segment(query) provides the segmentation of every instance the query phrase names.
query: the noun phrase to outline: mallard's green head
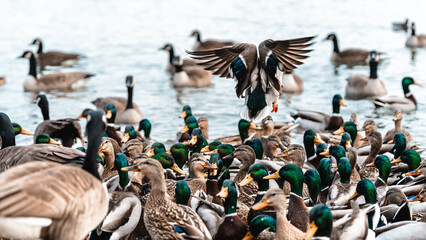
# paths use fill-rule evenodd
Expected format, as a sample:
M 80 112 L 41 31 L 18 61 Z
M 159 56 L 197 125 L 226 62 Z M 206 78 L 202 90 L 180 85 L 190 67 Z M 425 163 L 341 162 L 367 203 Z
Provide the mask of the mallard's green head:
M 338 167 L 338 171 L 341 179 L 341 183 L 350 183 L 350 178 L 352 171 L 352 167 L 349 161 L 346 157 L 342 157 L 339 161 Z
M 239 123 L 238 124 L 239 133 L 241 138 L 242 143 L 249 137 L 248 133 L 249 129 L 263 129 L 260 127 L 255 125 L 255 124 L 244 119 L 240 119 Z
M 317 147 L 316 151 L 316 155 L 319 156 L 321 156 L 319 155 L 328 149 L 328 145 L 325 143 L 320 143 Z
M 251 147 L 252 147 L 255 152 L 256 156 L 256 159 L 263 159 L 263 155 L 264 151 L 262 143 L 259 138 L 256 138 L 249 140 L 245 142 L 245 144 Z
M 123 143 L 127 143 L 129 141 L 133 139 L 136 139 L 137 137 L 137 133 L 133 126 L 129 125 L 125 127 L 125 131 L 124 132 L 122 141 Z
M 175 143 L 177 144 L 173 144 L 167 152 L 167 153 L 171 154 L 175 161 L 177 165 L 181 168 L 184 166 L 188 159 L 188 156 L 189 152 L 188 148 L 185 144 L 179 143 Z
M 303 141 L 307 157 L 308 158 L 314 155 L 315 153 L 315 148 L 314 144 L 317 143 L 324 143 L 317 135 L 317 134 L 314 130 L 308 129 L 310 130 L 306 130 L 304 134 Z
M 217 149 L 217 153 L 219 153 L 220 157 L 223 161 L 225 167 L 230 168 L 228 167 L 232 164 L 233 158 L 234 157 L 225 157 L 233 153 L 235 149 L 231 144 L 221 144 Z
M 331 212 L 327 206 L 323 204 L 316 204 L 311 210 L 309 215 L 309 219 L 310 225 L 309 225 L 305 235 L 304 239 L 309 239 L 313 237 L 314 236 L 316 236 L 321 237 L 319 236 L 329 237 L 332 231 L 333 225 L 333 218 Z
M 161 164 L 164 169 L 169 168 L 182 175 L 185 175 L 185 172 L 180 168 L 179 168 L 175 162 L 173 157 L 169 154 L 165 152 L 161 152 L 152 156 L 151 158 L 158 160 Z
M 231 214 L 236 213 L 237 205 L 237 190 L 235 184 L 232 180 L 227 179 L 223 181 L 222 185 L 221 190 L 217 195 L 219 198 L 224 199 L 224 203 L 225 213 L 227 214 Z
M 13 122 L 12 125 L 15 135 L 15 136 L 20 134 L 27 135 L 31 135 L 33 134 L 29 132 L 22 128 L 20 124 Z
M 408 149 L 403 152 L 400 157 L 391 162 L 392 164 L 397 163 L 402 161 L 403 162 L 408 165 L 409 169 L 409 171 L 412 171 L 416 169 L 420 166 L 421 158 L 418 152 L 412 149 Z
M 317 170 L 311 169 L 310 169 L 306 171 L 304 175 L 304 181 L 307 185 L 309 190 L 310 196 L 314 204 L 317 202 L 318 196 L 320 189 L 321 183 L 321 179 L 320 175 Z
M 253 180 L 257 182 L 259 187 L 259 191 L 267 191 L 269 188 L 269 181 L 264 179 L 263 178 L 268 175 L 268 173 L 267 169 L 263 164 L 259 163 L 255 163 L 250 166 L 247 174 L 243 180 L 239 183 L 240 186 L 244 186 L 248 184 Z
M 272 179 L 281 178 L 287 181 L 291 184 L 291 192 L 292 192 L 300 196 L 302 196 L 303 184 L 304 178 L 303 171 L 297 165 L 293 164 L 288 164 L 282 167 L 281 167 L 279 171 L 278 171 L 273 174 L 264 177 L 264 179 Z
M 187 205 L 191 195 L 190 189 L 187 182 L 185 180 L 181 180 L 176 183 L 175 193 L 176 199 L 176 203 L 178 204 Z
M 349 133 L 345 132 L 342 135 L 340 143 L 340 145 L 346 149 L 350 147 L 351 147 L 351 137 Z
M 141 120 L 139 124 L 138 131 L 142 131 L 143 129 L 144 133 L 144 137 L 148 139 L 149 137 L 150 139 L 150 134 L 152 125 L 151 124 L 149 120 L 148 119 L 145 119 Z
M 47 134 L 39 134 L 36 138 L 35 143 L 38 144 L 48 144 L 63 145 L 60 142 L 53 139 Z
M 346 105 L 343 100 L 342 96 L 340 94 L 336 94 L 336 96 L 335 94 L 332 100 L 333 114 L 340 114 L 340 106 L 346 106 Z
M 155 155 L 156 154 L 166 152 L 166 148 L 164 144 L 160 142 L 156 142 L 151 145 L 151 149 L 149 153 L 148 152 L 148 157 L 151 157 Z
M 201 151 L 202 153 L 207 152 L 209 152 L 214 150 L 218 148 L 222 143 L 218 141 L 215 141 L 211 142 L 205 147 L 201 149 Z
M 413 84 L 416 85 L 420 86 L 422 85 L 414 81 L 415 80 L 411 77 L 404 77 L 402 80 L 402 86 L 404 93 L 405 96 L 408 97 L 410 92 L 409 87 L 409 86 Z
M 346 157 L 346 153 L 344 148 L 342 146 L 338 145 L 333 145 L 326 151 L 320 154 L 320 155 L 327 156 L 331 155 L 332 156 L 335 158 L 337 163 L 339 162 L 339 161 L 342 157 Z
M 209 163 L 213 166 L 218 168 L 213 170 L 208 170 L 208 178 L 211 179 L 217 179 L 222 171 L 223 166 L 223 162 L 220 158 L 220 157 L 219 153 L 214 153 L 210 155 Z
M 190 116 L 186 118 L 185 123 L 185 127 L 181 130 L 181 134 L 182 133 L 188 132 L 188 134 L 191 134 L 193 130 L 193 129 L 198 128 L 198 123 L 196 118 L 192 116 Z
M 377 201 L 377 194 L 375 185 L 368 179 L 364 179 L 360 181 L 359 181 L 357 185 L 355 193 L 347 200 L 350 200 L 355 199 L 362 195 L 363 196 L 364 196 L 366 203 L 376 203 Z
M 329 187 L 330 183 L 331 173 L 331 160 L 328 158 L 325 158 L 321 159 L 317 168 L 318 173 L 320 174 L 321 180 L 321 190 L 325 189 L 325 188 Z
M 374 167 L 373 166 L 377 168 L 379 172 L 379 178 L 381 178 L 382 179 L 384 183 L 386 183 L 391 169 L 391 163 L 389 159 L 386 155 L 380 155 L 375 159 L 376 160 L 372 163 L 365 166 L 372 167 Z
M 190 106 L 186 105 L 184 105 L 182 109 L 182 111 L 180 117 L 180 118 L 184 118 L 185 122 L 187 119 L 187 118 L 192 116 L 192 112 Z
M 116 115 L 117 112 L 115 106 L 113 105 L 115 104 L 109 103 L 106 108 L 106 113 L 107 123 L 112 123 L 112 125 L 115 121 Z
M 357 128 L 356 123 L 355 123 L 351 121 L 345 121 L 340 128 L 333 133 L 336 134 L 341 134 L 345 132 L 349 133 L 351 137 L 351 140 L 352 146 L 354 142 L 357 134 Z
M 126 171 L 121 171 L 121 169 L 128 166 L 128 162 L 125 154 L 119 153 L 118 152 L 115 156 L 114 165 L 115 169 L 118 171 L 119 177 L 119 183 L 122 189 L 123 189 L 128 185 L 130 181 L 128 176 L 128 172 Z
M 266 229 L 270 232 L 276 232 L 276 220 L 272 217 L 268 215 L 259 215 L 254 218 L 251 221 L 249 225 L 249 230 L 243 240 L 250 240 L 256 237 L 258 237 L 259 234 Z
M 407 143 L 405 135 L 402 133 L 396 133 L 393 140 L 394 146 L 394 159 L 395 159 L 399 158 L 406 148 Z

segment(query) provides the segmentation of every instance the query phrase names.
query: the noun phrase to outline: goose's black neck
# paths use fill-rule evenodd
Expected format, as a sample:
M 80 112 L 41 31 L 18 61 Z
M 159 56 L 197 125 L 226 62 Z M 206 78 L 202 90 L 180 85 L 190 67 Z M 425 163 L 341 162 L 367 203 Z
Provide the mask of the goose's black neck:
M 378 62 L 371 60 L 370 63 L 370 79 L 376 79 L 378 78 L 377 71 L 378 66 Z
M 39 43 L 39 47 L 37 53 L 39 54 L 43 53 L 43 45 L 40 39 Z
M 33 54 L 31 54 L 29 61 L 29 75 L 31 75 L 35 78 L 37 79 L 36 63 L 36 62 L 35 58 Z
M 10 146 L 15 146 L 15 136 L 14 132 L 13 127 L 9 118 L 5 113 L 0 112 L 0 139 L 2 144 L 1 147 L 3 149 Z
M 175 73 L 177 73 L 183 71 L 183 66 L 181 65 L 175 65 Z
M 199 32 L 197 35 L 197 42 L 201 42 L 201 35 Z
M 128 96 L 126 109 L 133 109 L 132 99 L 133 97 L 133 87 L 130 87 L 129 85 L 128 90 Z
M 340 53 L 340 50 L 339 49 L 337 37 L 335 36 L 332 41 L 333 41 L 333 52 L 338 53 Z
M 174 49 L 172 48 L 170 48 L 169 53 L 169 61 L 172 65 L 173 64 L 173 60 L 175 55 L 174 54 Z
M 98 151 L 102 141 L 102 135 L 105 129 L 105 124 L 101 120 L 103 113 L 96 111 L 96 114 L 92 114 L 91 119 L 87 124 L 88 138 L 88 146 L 86 154 L 85 163 L 84 161 L 83 169 L 90 173 L 95 177 L 101 181 L 97 168 L 97 157 Z M 95 118 L 101 118 L 99 119 L 93 119 Z
M 412 36 L 416 36 L 415 28 L 412 28 L 411 30 L 411 34 Z
M 47 100 L 44 96 L 44 99 L 41 99 L 38 105 L 39 105 L 40 109 L 41 109 L 44 121 L 49 120 L 50 118 L 49 109 L 49 105 Z

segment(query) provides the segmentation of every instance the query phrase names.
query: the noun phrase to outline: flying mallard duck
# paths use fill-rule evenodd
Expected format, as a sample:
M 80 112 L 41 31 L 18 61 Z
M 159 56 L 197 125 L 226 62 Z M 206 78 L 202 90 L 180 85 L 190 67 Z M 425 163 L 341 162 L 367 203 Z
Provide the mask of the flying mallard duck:
M 239 116 L 250 121 L 259 121 L 268 116 L 271 111 L 277 112 L 278 108 L 277 100 L 282 91 L 281 80 L 283 72 L 295 69 L 297 65 L 303 64 L 300 60 L 307 58 L 306 54 L 312 50 L 302 50 L 311 45 L 310 41 L 315 37 L 306 37 L 288 40 L 276 41 L 269 39 L 264 41 L 257 46 L 253 44 L 246 43 L 242 43 L 231 46 L 216 49 L 187 52 L 195 59 L 204 61 L 198 64 L 204 66 L 206 70 L 211 70 L 216 75 L 220 75 L 220 77 L 233 78 L 237 78 L 236 93 L 237 97 L 246 97 L 245 105 Z

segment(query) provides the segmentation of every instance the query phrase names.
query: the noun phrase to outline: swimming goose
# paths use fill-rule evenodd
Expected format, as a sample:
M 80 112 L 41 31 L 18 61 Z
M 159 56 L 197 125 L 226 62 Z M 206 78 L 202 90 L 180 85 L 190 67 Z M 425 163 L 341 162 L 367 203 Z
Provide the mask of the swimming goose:
M 292 70 L 284 72 L 281 81 L 283 87 L 282 89 L 283 93 L 292 94 L 301 94 L 303 91 L 303 82 L 299 75 L 298 75 Z
M 24 91 L 29 92 L 35 92 L 57 90 L 67 90 L 79 88 L 84 84 L 84 81 L 95 75 L 83 72 L 62 72 L 46 74 L 37 77 L 36 66 L 36 61 L 34 55 L 31 51 L 26 51 L 18 58 L 24 58 L 29 59 L 29 73 L 24 83 Z
M 201 41 L 201 34 L 199 30 L 193 30 L 193 31 L 190 36 L 194 37 L 196 38 L 196 42 L 193 47 L 194 50 L 204 50 L 217 48 L 221 48 L 226 46 L 230 46 L 234 44 L 234 42 L 232 41 L 226 41 L 214 40 L 208 39 L 210 40 Z
M 377 73 L 377 69 L 378 63 L 380 58 L 378 53 L 375 51 L 370 51 L 370 75 L 368 76 L 359 74 L 351 75 L 347 80 L 348 82 L 345 90 L 347 99 L 351 99 L 356 100 L 377 97 L 384 95 L 387 93 L 386 89 L 382 81 L 378 77 Z
M 407 142 L 411 142 L 412 140 L 412 135 L 405 129 L 401 128 L 401 123 L 403 118 L 402 111 L 400 110 L 396 110 L 394 114 L 394 118 L 392 120 L 394 121 L 395 127 L 387 132 L 383 140 L 384 143 L 388 143 L 389 141 L 393 140 L 396 133 L 403 133 Z
M 298 110 L 298 113 L 292 116 L 296 121 L 296 122 L 300 124 L 303 129 L 313 129 L 321 132 L 326 130 L 333 131 L 338 129 L 343 123 L 343 119 L 340 113 L 340 106 L 346 106 L 340 94 L 335 94 L 332 100 L 333 115 L 331 116 L 321 112 L 316 111 L 302 110 Z
M 297 65 L 303 64 L 302 60 L 308 57 L 304 55 L 312 50 L 303 50 L 312 44 L 311 41 L 314 37 L 307 37 L 281 41 L 276 41 L 269 39 L 262 42 L 258 46 L 248 43 L 240 43 L 232 46 L 215 49 L 201 51 L 187 52 L 195 59 L 204 61 L 198 64 L 204 66 L 206 70 L 212 70 L 213 74 L 228 78 L 234 78 L 237 80 L 236 91 L 237 98 L 242 96 L 246 98 L 244 107 L 240 114 L 243 119 L 256 122 L 260 121 L 272 112 L 278 112 L 278 107 L 277 100 L 282 91 L 281 79 L 283 72 L 295 69 Z
M 414 22 L 413 22 L 411 26 L 411 36 L 407 39 L 406 44 L 407 47 L 413 48 L 422 47 L 426 47 L 426 35 L 424 34 L 416 35 L 416 26 Z
M 168 51 L 169 55 L 169 60 L 168 64 L 166 68 L 166 71 L 172 74 L 174 74 L 176 70 L 174 64 L 175 59 L 176 57 L 174 53 L 174 49 L 172 44 L 171 43 L 167 43 L 159 50 L 163 50 Z M 184 68 L 188 66 L 196 66 L 196 61 L 193 59 L 183 59 L 183 64 L 182 64 Z
M 409 20 L 407 17 L 404 22 L 393 22 L 392 25 L 392 29 L 395 31 L 404 30 L 402 31 L 407 31 L 408 29 L 408 24 Z
M 49 107 L 47 98 L 44 93 L 40 93 L 37 97 L 35 102 L 41 109 L 44 121 L 38 125 L 34 133 L 34 143 L 38 135 L 43 134 L 47 134 L 53 138 L 58 138 L 62 140 L 62 145 L 66 147 L 70 147 L 76 144 L 81 144 L 84 142 L 81 133 L 81 128 L 78 119 L 69 118 L 54 120 L 50 120 L 49 113 Z
M 113 97 L 99 98 L 91 102 L 100 110 L 105 110 L 107 105 L 113 103 L 117 111 L 117 116 L 115 120 L 115 124 L 122 124 L 137 125 L 143 118 L 142 113 L 134 102 L 132 102 L 133 96 L 133 89 L 135 82 L 132 75 L 128 75 L 125 81 L 128 92 L 128 98 L 117 97 Z
M 17 239 L 60 239 L 69 240 L 82 239 L 104 219 L 108 210 L 108 196 L 106 188 L 102 182 L 97 171 L 97 153 L 106 124 L 103 113 L 99 111 L 94 111 L 89 114 L 87 126 L 88 132 L 88 147 L 83 169 L 51 162 L 29 162 L 8 170 L 0 174 L 0 223 L 0 230 L 2 237 Z
M 36 45 L 38 46 L 37 55 L 37 63 L 41 66 L 49 66 L 72 65 L 76 63 L 78 60 L 80 56 L 79 54 L 71 53 L 66 53 L 58 51 L 53 51 L 43 52 L 43 44 L 40 38 L 37 38 L 33 40 L 32 45 Z
M 404 77 L 402 80 L 402 86 L 405 98 L 403 98 L 395 96 L 386 97 L 382 98 L 378 98 L 373 101 L 374 105 L 378 108 L 382 107 L 390 109 L 394 111 L 399 110 L 403 111 L 404 112 L 409 112 L 413 111 L 417 109 L 417 102 L 415 98 L 411 92 L 410 91 L 409 86 L 413 84 L 418 86 L 422 85 L 418 83 L 411 77 Z
M 176 57 L 174 64 L 175 69 L 175 73 L 172 78 L 172 83 L 174 88 L 193 87 L 201 88 L 205 87 L 209 87 L 212 85 L 211 80 L 213 76 L 211 72 L 205 70 L 199 66 L 188 66 L 184 68 L 184 62 L 180 57 Z
M 365 65 L 367 62 L 367 60 L 369 53 L 367 50 L 361 49 L 347 49 L 343 51 L 340 51 L 336 34 L 335 33 L 331 33 L 323 40 L 329 40 L 333 41 L 333 51 L 331 59 L 332 63 L 333 63 L 337 65 L 341 64 L 345 64 L 350 66 L 355 65 Z

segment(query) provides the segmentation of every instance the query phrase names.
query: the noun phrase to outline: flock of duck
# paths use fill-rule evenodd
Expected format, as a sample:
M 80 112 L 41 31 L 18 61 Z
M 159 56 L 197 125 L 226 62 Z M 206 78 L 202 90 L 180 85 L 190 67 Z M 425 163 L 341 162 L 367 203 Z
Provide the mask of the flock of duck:
M 78 118 L 50 120 L 48 98 L 42 91 L 67 90 L 80 86 L 80 82 L 94 75 L 85 72 L 38 74 L 44 66 L 73 65 L 82 55 L 59 52 L 44 52 L 42 41 L 36 38 L 32 43 L 39 46 L 37 54 L 25 50 L 21 57 L 29 60 L 30 66 L 29 74 L 24 84 L 24 91 L 39 92 L 35 102 L 40 107 L 44 120 L 34 129 L 34 144 L 16 147 L 15 136 L 19 134 L 32 135 L 19 124 L 11 121 L 6 113 L 0 112 L 0 237 L 10 239 L 245 239 L 426 239 L 426 163 L 419 157 L 423 149 L 412 144 L 413 139 L 409 132 L 401 127 L 403 113 L 417 110 L 417 103 L 408 86 L 419 84 L 411 77 L 403 77 L 402 82 L 404 97 L 382 98 L 387 92 L 377 73 L 381 52 L 358 49 L 340 51 L 336 34 L 330 33 L 326 39 L 333 42 L 332 63 L 352 66 L 369 64 L 370 75 L 353 75 L 348 78 L 345 95 L 346 99 L 372 99 L 375 106 L 394 109 L 394 128 L 382 136 L 373 120 L 368 120 L 361 124 L 355 112 L 347 122 L 340 116 L 340 107 L 345 105 L 343 97 L 337 93 L 331 100 L 333 115 L 302 109 L 292 115 L 294 123 L 275 123 L 269 113 L 278 111 L 277 100 L 282 93 L 300 94 L 303 90 L 303 81 L 293 71 L 308 55 L 314 36 L 278 41 L 268 39 L 257 45 L 215 40 L 202 41 L 200 31 L 194 31 L 191 35 L 197 39 L 193 51 L 187 51 L 193 59 L 183 59 L 175 55 L 172 43 L 160 48 L 170 53 L 167 68 L 175 87 L 209 87 L 213 75 L 236 79 L 236 95 L 246 99 L 238 126 L 239 135 L 210 140 L 208 118 L 194 116 L 190 106 L 182 106 L 183 128 L 176 133 L 178 141 L 168 148 L 150 137 L 152 125 L 133 101 L 133 89 L 135 82 L 132 76 L 127 76 L 125 82 L 128 92 L 127 98 L 117 97 L 97 98 L 92 102 L 98 110 L 85 109 Z M 416 35 L 415 23 L 411 23 L 411 37 L 406 42 L 407 47 L 426 47 L 426 35 Z M 298 127 L 304 129 L 303 143 L 292 143 L 290 133 Z M 395 30 L 408 30 L 407 22 L 392 24 Z M 80 124 L 86 118 L 86 130 L 83 135 Z M 123 132 L 117 125 L 126 125 Z

